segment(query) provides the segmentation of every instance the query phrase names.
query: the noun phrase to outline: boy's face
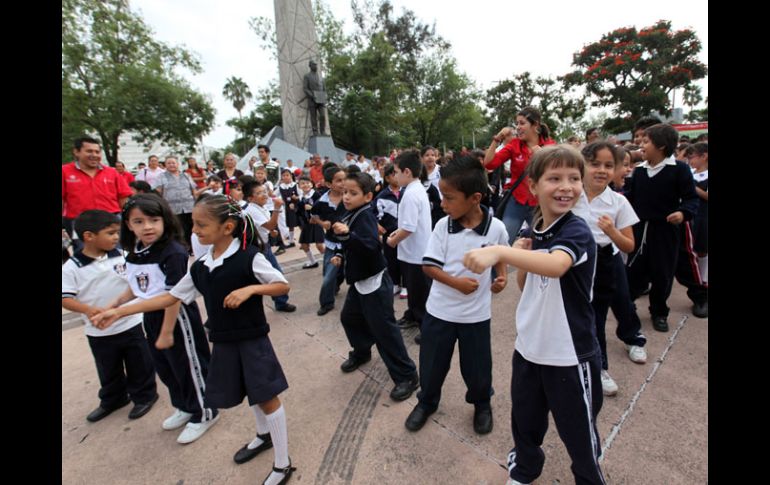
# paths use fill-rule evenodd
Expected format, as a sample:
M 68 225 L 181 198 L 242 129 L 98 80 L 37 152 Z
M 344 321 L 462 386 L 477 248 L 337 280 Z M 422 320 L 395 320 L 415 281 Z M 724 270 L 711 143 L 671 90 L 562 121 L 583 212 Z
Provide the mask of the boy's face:
M 344 185 L 343 192 L 343 204 L 346 210 L 354 210 L 372 201 L 373 194 L 370 192 L 364 195 L 363 191 L 356 181 L 352 180 L 345 180 L 343 184 Z
M 661 161 L 666 158 L 662 149 L 655 146 L 653 142 L 652 142 L 647 135 L 643 136 L 640 145 L 642 153 L 644 159 L 652 163 L 657 163 Z
M 214 191 L 218 191 L 222 189 L 222 182 L 218 181 L 211 181 L 209 184 L 209 188 Z
M 313 187 L 312 182 L 304 180 L 299 182 L 299 187 L 300 187 L 302 191 L 306 193 L 310 191 Z
M 402 171 L 399 166 L 395 166 L 394 176 L 397 182 L 400 187 L 406 187 L 414 178 L 412 174 L 410 169 L 405 169 L 405 171 Z
M 338 195 L 343 193 L 345 180 L 345 176 L 346 176 L 344 171 L 340 170 L 341 171 L 336 172 L 331 182 L 326 182 L 326 184 L 332 192 Z
M 248 200 L 255 203 L 260 206 L 264 206 L 268 201 L 268 197 L 267 188 L 263 186 L 259 186 L 254 189 L 251 196 Z
M 115 249 L 119 241 L 120 231 L 120 224 L 113 224 L 101 230 L 97 233 L 86 231 L 84 235 L 85 241 L 84 241 L 87 245 L 91 245 L 100 251 L 108 252 Z
M 441 207 L 447 215 L 449 215 L 452 219 L 459 220 L 463 218 L 480 205 L 481 193 L 475 193 L 469 196 L 459 190 L 453 185 L 442 179 L 439 179 L 439 189 L 443 197 L 441 203 Z

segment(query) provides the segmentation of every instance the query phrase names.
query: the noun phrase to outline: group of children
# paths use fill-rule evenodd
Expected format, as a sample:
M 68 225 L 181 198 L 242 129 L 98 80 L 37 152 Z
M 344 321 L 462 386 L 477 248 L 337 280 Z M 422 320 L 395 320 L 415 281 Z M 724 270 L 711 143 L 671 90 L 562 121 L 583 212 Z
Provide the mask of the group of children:
M 642 146 L 648 164 L 637 168 L 626 182 L 626 154 L 607 142 L 593 143 L 580 152 L 568 145 L 543 147 L 530 158 L 525 184 L 539 203 L 532 222 L 511 247 L 505 225 L 480 203 L 488 191 L 486 170 L 477 159 L 465 156 L 448 161 L 425 185 L 425 151 L 404 150 L 384 172 L 385 186 L 375 198 L 375 180 L 368 174 L 330 164 L 322 171 L 327 189 L 320 195 L 309 180 L 283 181 L 270 213 L 266 183 L 258 180 L 225 186 L 226 195 L 201 196 L 193 210 L 194 236 L 204 250 L 188 270 L 174 221 L 165 201 L 153 195 L 135 195 L 124 207 L 122 229 L 116 217 L 88 210 L 74 225 L 86 247 L 63 267 L 63 307 L 83 313 L 101 384 L 98 420 L 131 400 L 145 414 L 156 399 L 153 366 L 168 389 L 176 412 L 163 423 L 164 430 L 187 425 L 177 441 L 184 444 L 198 438 L 219 419 L 218 409 L 236 406 L 247 396 L 256 418 L 257 437 L 238 451 L 233 459 L 239 464 L 274 446 L 275 467 L 264 483 L 286 483 L 294 470 L 289 459 L 285 415 L 278 396 L 288 385 L 270 342 L 261 296 L 285 296 L 290 288 L 269 248 L 269 232 L 276 229 L 281 205 L 288 205 L 302 226 L 301 245 L 310 258 L 305 267 L 316 267 L 308 246 L 315 243 L 324 257 L 319 316 L 331 312 L 342 277 L 350 285 L 339 317 L 352 350 L 340 369 L 350 373 L 371 359 L 371 347 L 375 345 L 395 385 L 390 394 L 395 401 L 405 400 L 420 386 L 416 404 L 404 423 L 407 429 L 417 432 L 437 409 L 455 345 L 459 343 L 461 373 L 467 387 L 465 401 L 474 406 L 473 429 L 481 435 L 492 431 L 491 297 L 507 286 L 507 265 L 514 266 L 522 295 L 516 313 L 517 335 L 512 367 L 512 432 L 515 445 L 508 457 L 509 483 L 530 483 L 541 474 L 545 458 L 541 447 L 550 411 L 573 462 L 572 470 L 579 483 L 605 483 L 599 465 L 600 441 L 595 422 L 605 393 L 610 394 L 604 325 L 610 307 L 618 319 L 617 335 L 626 345 L 631 361 L 645 363 L 644 338 L 632 298 L 642 282 L 652 280 L 650 311 L 657 329 L 665 318 L 673 271 L 661 270 L 658 261 L 678 249 L 678 224 L 695 216 L 693 175 L 679 162 L 670 163 L 672 126 L 658 125 L 647 128 Z M 408 354 L 399 328 L 420 326 L 419 370 Z M 401 284 L 407 288 L 408 310 L 397 322 L 393 308 L 394 286 Z M 428 186 L 438 186 L 443 217 L 432 222 Z M 195 298 L 204 295 L 210 354 Z M 145 338 L 133 314 L 144 312 Z M 115 249 L 119 232 L 127 257 Z M 627 199 L 615 191 L 624 182 Z M 628 267 L 620 253 L 630 253 Z M 126 305 L 135 296 L 141 302 Z

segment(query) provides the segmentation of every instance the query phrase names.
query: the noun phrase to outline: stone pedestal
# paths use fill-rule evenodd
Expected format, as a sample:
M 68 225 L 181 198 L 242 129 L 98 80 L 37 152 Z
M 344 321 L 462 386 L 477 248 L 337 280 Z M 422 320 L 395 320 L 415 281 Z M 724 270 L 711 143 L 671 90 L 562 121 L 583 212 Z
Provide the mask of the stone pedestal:
M 306 151 L 312 154 L 318 153 L 322 158 L 328 156 L 331 161 L 341 165 L 344 158 L 340 156 L 339 152 L 334 145 L 332 138 L 330 136 L 322 135 L 314 135 L 309 138 Z

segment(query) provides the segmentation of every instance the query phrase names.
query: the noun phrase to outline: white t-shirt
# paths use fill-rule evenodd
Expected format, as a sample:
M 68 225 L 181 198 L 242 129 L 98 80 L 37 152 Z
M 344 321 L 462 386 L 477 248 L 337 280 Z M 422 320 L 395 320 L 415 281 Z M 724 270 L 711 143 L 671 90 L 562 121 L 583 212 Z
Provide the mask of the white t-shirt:
M 152 187 L 155 187 L 158 179 L 166 170 L 158 166 L 155 170 L 148 168 L 143 169 L 138 172 L 135 178 L 136 180 L 145 181 Z
M 266 206 L 261 206 L 250 201 L 244 210 L 252 219 L 257 227 L 259 236 L 264 244 L 268 244 L 269 234 L 271 232 L 262 225 L 266 223 L 271 219 L 271 214 Z
M 436 266 L 453 277 L 469 277 L 479 281 L 479 286 L 475 291 L 467 295 L 437 280 L 433 280 L 425 309 L 432 315 L 442 320 L 458 323 L 478 323 L 491 318 L 491 267 L 480 274 L 474 273 L 466 268 L 462 262 L 465 253 L 473 249 L 497 245 L 508 245 L 508 234 L 502 221 L 491 216 L 487 211 L 483 211 L 484 218 L 478 226 L 472 229 L 466 228 L 446 215 L 438 221 L 431 235 L 422 263 L 424 265 Z
M 427 194 L 419 179 L 415 179 L 402 189 L 401 199 L 398 210 L 398 228 L 413 233 L 397 245 L 397 259 L 412 264 L 421 264 L 431 235 L 431 226 L 430 205 Z
M 608 244 L 613 244 L 613 255 L 620 251 L 612 242 L 610 238 L 598 226 L 597 222 L 602 215 L 607 215 L 612 219 L 616 228 L 622 229 L 636 224 L 639 220 L 629 201 L 622 195 L 607 187 L 589 203 L 585 191 L 582 192 L 572 212 L 584 219 L 591 230 L 597 245 L 604 247 Z

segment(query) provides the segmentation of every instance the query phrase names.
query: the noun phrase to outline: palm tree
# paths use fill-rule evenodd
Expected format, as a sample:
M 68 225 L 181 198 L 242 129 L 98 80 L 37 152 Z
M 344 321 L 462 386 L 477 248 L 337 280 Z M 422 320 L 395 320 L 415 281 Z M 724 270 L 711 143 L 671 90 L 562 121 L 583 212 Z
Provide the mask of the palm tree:
M 252 98 L 253 96 L 247 84 L 240 78 L 232 76 L 227 80 L 222 93 L 225 98 L 232 102 L 233 106 L 239 112 L 239 118 L 242 118 L 241 113 L 242 110 L 245 106 L 246 102 Z

